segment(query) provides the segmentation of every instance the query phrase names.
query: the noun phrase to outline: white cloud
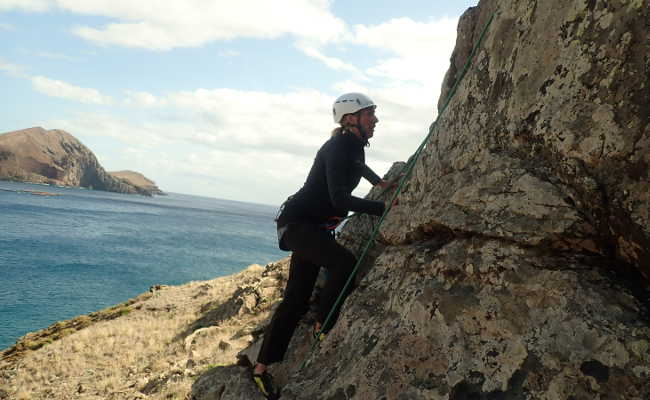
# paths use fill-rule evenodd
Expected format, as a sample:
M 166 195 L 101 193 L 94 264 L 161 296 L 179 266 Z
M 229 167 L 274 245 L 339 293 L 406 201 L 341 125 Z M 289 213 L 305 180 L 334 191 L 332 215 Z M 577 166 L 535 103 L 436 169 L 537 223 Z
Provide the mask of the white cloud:
M 293 34 L 298 49 L 335 71 L 347 74 L 348 80 L 332 85 L 332 94 L 313 89 L 292 89 L 284 93 L 216 88 L 204 88 L 155 94 L 133 88 L 125 91 L 124 101 L 116 103 L 98 91 L 43 77 L 29 77 L 36 89 L 46 94 L 90 103 L 117 105 L 105 114 L 80 114 L 49 122 L 49 126 L 63 129 L 85 138 L 84 142 L 103 160 L 107 160 L 109 169 L 137 169 L 156 182 L 163 190 L 277 204 L 302 185 L 315 154 L 334 126 L 330 112 L 334 97 L 343 92 L 358 91 L 367 93 L 379 106 L 377 113 L 380 120 L 367 153 L 368 164 L 381 176 L 394 161 L 407 159 L 421 142 L 435 116 L 435 104 L 455 41 L 457 20 L 446 19 L 424 22 L 403 18 L 372 26 L 358 25 L 346 32 L 345 24 L 329 12 L 329 2 L 324 0 L 272 2 L 243 1 L 226 5 L 196 0 L 170 0 L 161 7 L 159 2 L 123 0 L 59 0 L 46 2 L 53 8 L 57 7 L 71 12 L 105 16 L 114 19 L 113 23 L 99 27 L 77 27 L 75 33 L 97 43 L 163 50 L 181 46 L 196 46 L 213 41 L 237 37 L 272 38 Z M 377 52 L 384 56 L 363 60 L 365 71 L 350 61 L 356 47 L 372 58 Z M 17 71 L 17 67 L 0 62 L 0 70 Z M 238 56 L 235 50 L 223 50 L 221 57 Z M 123 106 L 128 106 L 128 119 L 117 114 Z M 123 149 L 120 154 L 112 152 L 114 148 Z
M 18 65 L 14 64 L 8 63 L 0 59 L 0 71 L 3 71 L 13 76 L 24 78 L 28 76 L 24 73 L 24 68 Z
M 0 71 L 3 71 L 10 75 L 15 77 L 29 80 L 35 90 L 48 96 L 61 98 L 80 102 L 88 104 L 111 105 L 114 103 L 113 99 L 109 96 L 104 95 L 96 89 L 76 86 L 66 82 L 49 78 L 42 76 L 33 76 L 25 72 L 25 68 L 19 65 L 8 63 L 0 59 Z
M 438 90 L 449 64 L 449 59 L 455 44 L 457 19 L 445 18 L 425 23 L 414 21 L 408 18 L 400 18 L 372 27 L 360 25 L 355 26 L 352 42 L 390 52 L 395 55 L 381 60 L 375 66 L 368 69 L 367 74 L 383 78 L 388 78 L 397 82 L 405 82 L 410 81 L 420 83 L 429 89 L 434 88 Z
M 78 113 L 64 118 L 47 121 L 47 126 L 65 130 L 79 138 L 86 138 L 83 142 L 96 153 L 98 157 L 102 154 L 100 150 L 109 138 L 120 143 L 122 147 L 137 149 L 148 149 L 151 155 L 151 149 L 160 146 L 172 146 L 178 143 L 179 137 L 175 137 L 175 133 L 178 128 L 175 124 L 166 124 L 162 121 L 138 122 L 115 116 L 109 113 Z M 95 142 L 102 142 L 100 146 L 91 146 Z
M 143 101 L 133 102 L 131 111 L 134 119 L 124 120 L 109 114 L 81 114 L 63 119 L 49 121 L 46 125 L 66 130 L 81 139 L 102 161 L 107 160 L 105 167 L 112 170 L 135 169 L 157 182 L 163 190 L 199 194 L 273 204 L 278 204 L 302 185 L 318 148 L 327 140 L 334 126 L 330 112 L 334 98 L 314 90 L 298 90 L 284 94 L 226 89 L 199 89 L 194 91 L 176 92 L 157 97 L 149 93 L 131 93 L 134 99 L 140 96 Z M 380 124 L 376 134 L 378 139 L 368 151 L 368 163 L 381 175 L 396 158 L 382 159 L 398 155 L 390 147 L 401 147 L 394 144 L 377 144 L 388 140 L 383 126 L 390 127 L 389 123 Z M 108 149 L 129 148 L 129 155 L 115 156 Z M 381 110 L 380 117 L 389 112 L 388 105 Z M 361 187 L 357 193 L 367 191 L 367 185 Z M 106 140 L 115 141 L 107 146 Z
M 102 95 L 98 90 L 90 88 L 86 88 L 75 86 L 65 82 L 48 78 L 41 76 L 31 77 L 32 86 L 38 91 L 49 96 L 56 97 L 92 104 L 100 104 L 107 105 L 112 104 L 112 99 L 108 96 Z
M 240 55 L 241 53 L 238 51 L 230 49 L 226 50 L 223 50 L 219 52 L 219 56 L 227 58 L 236 57 Z
M 307 55 L 311 57 L 321 61 L 328 67 L 334 70 L 346 71 L 351 72 L 357 74 L 361 76 L 362 72 L 358 68 L 351 64 L 347 63 L 342 60 L 338 58 L 326 56 L 319 50 L 315 47 L 311 45 L 305 43 L 297 44 L 297 48 Z
M 75 13 L 103 16 L 117 20 L 102 27 L 88 26 L 79 26 L 73 29 L 74 33 L 90 41 L 106 45 L 117 45 L 155 50 L 167 50 L 177 47 L 193 47 L 220 40 L 227 40 L 240 37 L 269 39 L 287 35 L 309 39 L 316 42 L 329 42 L 341 36 L 346 28 L 344 22 L 329 11 L 329 1 L 317 0 L 240 0 L 235 2 L 194 0 L 168 0 L 163 3 L 157 0 L 0 0 L 0 10 L 17 8 L 33 11 L 44 11 L 55 8 Z
M 334 98 L 315 90 L 296 90 L 285 94 L 227 89 L 199 89 L 191 91 L 172 92 L 161 96 L 143 92 L 130 92 L 132 119 L 118 118 L 111 114 L 83 114 L 48 122 L 48 126 L 64 129 L 76 136 L 84 138 L 83 142 L 92 149 L 109 170 L 135 169 L 157 182 L 163 190 L 274 204 L 278 204 L 302 185 L 318 148 L 327 140 L 334 125 L 330 112 Z M 367 92 L 379 104 L 378 113 L 380 121 L 367 154 L 367 163 L 382 176 L 394 161 L 407 159 L 426 135 L 426 128 L 431 121 L 431 106 L 407 107 L 395 102 L 390 91 L 358 86 L 354 88 Z M 363 183 L 355 193 L 362 196 L 367 191 L 369 185 Z M 109 150 L 115 148 L 130 149 L 117 156 Z M 114 142 L 107 146 L 107 140 Z
M 457 19 L 441 19 L 424 23 L 401 17 L 375 26 L 356 25 L 352 34 L 345 41 L 358 46 L 375 48 L 386 53 L 384 58 L 375 60 L 375 64 L 364 71 L 366 80 L 354 78 L 336 84 L 332 87 L 339 93 L 354 91 L 367 93 L 379 106 L 377 110 L 379 121 L 372 143 L 372 158 L 385 167 L 394 161 L 407 159 L 426 136 L 430 124 L 437 116 L 436 106 L 445 72 L 449 66 L 449 60 L 455 44 Z
M 283 94 L 227 89 L 200 89 L 193 91 L 174 92 L 158 97 L 146 92 L 129 92 L 127 102 L 137 119 L 148 123 L 119 120 L 108 114 L 82 114 L 75 116 L 73 124 L 70 118 L 55 122 L 90 134 L 110 137 L 130 146 L 137 146 L 155 143 L 162 144 L 183 143 L 188 146 L 199 146 L 207 150 L 232 151 L 236 153 L 244 151 L 264 151 L 269 154 L 289 154 L 300 157 L 313 157 L 313 153 L 328 137 L 334 126 L 330 114 L 332 98 L 315 90 L 301 90 Z M 134 124 L 138 125 L 137 129 L 132 129 Z
M 32 53 L 34 55 L 39 57 L 58 60 L 73 61 L 77 61 L 80 59 L 73 57 L 61 53 L 57 53 L 41 51 L 37 51 Z
M 337 93 L 350 92 L 360 92 L 368 94 L 378 106 L 376 113 L 379 120 L 375 131 L 375 135 L 371 141 L 371 153 L 370 162 L 387 168 L 383 170 L 377 169 L 383 173 L 394 161 L 406 161 L 416 149 L 427 134 L 427 128 L 436 116 L 435 108 L 438 88 L 434 90 L 415 83 L 398 83 L 385 81 L 383 86 L 379 86 L 372 82 L 360 82 L 352 80 L 337 83 L 333 88 Z
M 42 51 L 35 51 L 22 48 L 18 50 L 21 52 L 21 53 L 42 58 L 57 60 L 70 61 L 76 61 L 74 62 L 81 60 L 78 58 L 69 56 L 65 54 L 52 52 Z
M 450 53 L 453 48 L 456 34 L 457 19 L 445 18 L 425 23 L 415 21 L 409 18 L 397 18 L 375 26 L 355 25 L 354 30 L 354 37 L 350 40 L 357 43 L 380 49 L 387 50 L 402 56 L 411 55 L 422 55 L 423 51 L 429 53 L 444 50 Z
M 269 153 L 264 151 L 244 149 L 240 152 L 224 151 L 215 149 L 208 152 L 194 152 L 184 156 L 180 165 L 181 170 L 174 171 L 207 182 L 220 182 L 220 185 L 215 185 L 214 195 L 219 193 L 230 192 L 229 198 L 237 199 L 248 197 L 249 201 L 278 204 L 291 194 L 297 190 L 296 183 L 304 180 L 304 175 L 310 166 L 310 160 L 293 156 L 287 153 Z M 251 189 L 255 193 L 255 197 L 251 197 Z
M 126 97 L 124 100 L 124 104 L 128 105 L 132 105 L 144 107 L 152 107 L 165 105 L 164 99 L 160 99 L 150 93 L 141 91 L 136 91 L 128 90 L 124 93 L 126 93 Z
M 0 0 L 0 11 L 4 10 L 15 9 L 21 9 L 29 11 L 44 11 L 48 9 L 51 1 L 47 0 Z
M 259 148 L 265 147 L 270 151 L 277 149 L 303 149 L 307 147 L 317 146 L 333 127 L 329 114 L 330 105 L 334 99 L 315 90 L 300 90 L 282 94 L 276 94 L 259 91 L 245 91 L 229 89 L 197 89 L 199 90 L 170 93 L 163 98 L 169 105 L 178 109 L 181 116 L 201 124 L 203 133 L 210 132 L 205 135 L 194 134 L 192 140 L 216 144 L 227 147 L 248 146 Z
M 245 144 L 238 127 L 228 124 L 222 125 L 201 123 L 193 120 L 194 114 L 183 108 L 187 115 L 185 120 L 174 123 L 160 119 L 122 120 L 110 114 L 80 114 L 61 119 L 46 121 L 44 126 L 67 130 L 93 151 L 107 170 L 131 169 L 140 172 L 157 183 L 162 190 L 180 193 L 195 194 L 271 204 L 278 204 L 301 185 L 317 148 L 328 136 L 327 128 L 321 129 L 313 147 L 307 148 L 293 147 L 287 143 L 299 136 L 313 133 L 294 131 L 293 127 L 270 125 L 263 132 L 267 137 L 263 144 L 255 145 Z M 239 121 L 243 125 L 249 125 L 251 117 Z M 117 153 L 111 149 L 123 149 Z
M 382 58 L 369 60 L 375 64 L 361 72 L 357 67 L 338 58 L 324 55 L 322 50 L 315 46 L 302 43 L 297 46 L 306 54 L 321 61 L 332 70 L 343 70 L 355 73 L 351 78 L 334 86 L 337 92 L 358 91 L 367 93 L 372 90 L 393 105 L 408 108 L 432 107 L 436 102 L 445 73 L 449 66 L 449 60 L 455 44 L 457 19 L 444 18 L 427 22 L 418 22 L 408 18 L 399 18 L 374 26 L 356 25 L 351 33 L 345 36 L 343 43 L 380 50 L 387 55 Z

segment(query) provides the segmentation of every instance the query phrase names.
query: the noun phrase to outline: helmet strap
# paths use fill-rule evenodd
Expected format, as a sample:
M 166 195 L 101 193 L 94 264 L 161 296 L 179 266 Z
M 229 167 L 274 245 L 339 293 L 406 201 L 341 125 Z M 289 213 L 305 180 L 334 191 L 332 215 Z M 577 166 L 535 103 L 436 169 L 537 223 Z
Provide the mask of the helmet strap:
M 358 124 L 352 125 L 350 126 L 357 129 L 358 132 L 361 140 L 365 143 L 369 142 L 368 141 L 368 136 L 366 131 L 361 125 L 357 123 Z
M 356 119 L 355 123 L 353 124 L 348 122 L 344 123 L 344 129 L 350 131 L 350 128 L 356 128 L 356 129 L 359 134 L 360 138 L 364 143 L 365 145 L 369 144 L 367 131 L 363 128 L 359 121 L 360 117 L 356 112 L 354 115 Z
M 356 126 L 360 133 L 363 139 L 366 141 L 368 140 L 368 135 L 366 130 L 359 124 L 356 125 Z
M 362 110 L 355 112 L 356 122 L 354 126 L 358 130 L 362 140 L 367 144 L 368 144 L 368 134 L 367 132 L 360 123 L 360 114 L 359 114 Z

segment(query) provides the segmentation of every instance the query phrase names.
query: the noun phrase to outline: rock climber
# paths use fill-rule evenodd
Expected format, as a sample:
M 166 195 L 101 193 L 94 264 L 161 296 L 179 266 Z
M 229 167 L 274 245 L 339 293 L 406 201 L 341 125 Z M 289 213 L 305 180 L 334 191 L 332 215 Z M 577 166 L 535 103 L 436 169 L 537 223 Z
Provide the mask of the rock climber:
M 282 360 L 299 321 L 309 308 L 309 301 L 321 266 L 327 270 L 327 281 L 321 292 L 313 334 L 321 340 L 336 320 L 342 301 L 338 304 L 326 326 L 324 324 L 356 264 L 356 256 L 335 241 L 334 228 L 351 211 L 379 216 L 383 214 L 386 206 L 383 202 L 358 198 L 351 194 L 363 177 L 372 184 L 386 188 L 392 185 L 390 181 L 383 180 L 366 165 L 364 148 L 372 137 L 378 120 L 375 114 L 376 104 L 367 96 L 360 93 L 346 93 L 335 100 L 333 107 L 333 119 L 340 126 L 333 130 L 331 138 L 326 141 L 319 150 L 303 187 L 286 201 L 281 208 L 277 220 L 279 245 L 281 249 L 292 251 L 289 276 L 282 301 L 276 310 L 266 330 L 253 372 L 253 378 L 261 391 L 267 398 L 277 398 L 278 392 L 267 369 L 269 365 Z M 350 293 L 349 287 L 343 298 Z

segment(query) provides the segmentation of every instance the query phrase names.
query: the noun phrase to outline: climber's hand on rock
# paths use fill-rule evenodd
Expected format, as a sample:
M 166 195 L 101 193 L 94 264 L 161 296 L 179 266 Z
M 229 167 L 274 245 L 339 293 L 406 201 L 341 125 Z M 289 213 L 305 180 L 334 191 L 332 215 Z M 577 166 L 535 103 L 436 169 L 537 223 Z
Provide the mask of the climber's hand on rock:
M 386 236 L 383 232 L 379 231 L 377 235 L 376 241 L 380 243 L 380 244 L 387 245 L 389 244 L 388 240 Z
M 391 208 L 400 204 L 399 203 L 398 197 L 394 197 L 396 198 L 394 199 L 391 204 L 390 201 L 386 201 L 385 203 L 385 207 L 386 209 Z
M 404 175 L 405 174 L 401 173 L 398 176 L 390 180 L 388 180 L 382 179 L 377 185 L 384 189 L 395 188 L 397 187 L 400 181 Z
M 376 184 L 383 189 L 387 189 L 394 185 L 394 183 L 395 182 L 382 179 L 381 181 Z

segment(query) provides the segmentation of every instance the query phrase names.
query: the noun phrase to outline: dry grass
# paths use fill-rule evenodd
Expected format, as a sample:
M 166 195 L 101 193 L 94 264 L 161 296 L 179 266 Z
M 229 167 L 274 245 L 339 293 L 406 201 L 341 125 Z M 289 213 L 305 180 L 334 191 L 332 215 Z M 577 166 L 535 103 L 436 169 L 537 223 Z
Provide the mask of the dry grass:
M 181 286 L 165 288 L 144 301 L 131 306 L 131 311 L 114 320 L 99 322 L 64 337 L 35 351 L 29 352 L 10 367 L 0 365 L 0 386 L 14 399 L 132 399 L 137 398 L 158 399 L 185 399 L 195 378 L 211 366 L 235 363 L 235 354 L 250 343 L 252 337 L 249 333 L 251 328 L 261 323 L 268 316 L 268 310 L 258 309 L 239 313 L 215 326 L 204 327 L 191 332 L 187 329 L 205 315 L 200 310 L 208 302 L 217 307 L 228 299 L 240 285 L 256 285 L 262 274 L 262 268 L 253 266 L 238 275 L 202 282 L 194 282 Z

